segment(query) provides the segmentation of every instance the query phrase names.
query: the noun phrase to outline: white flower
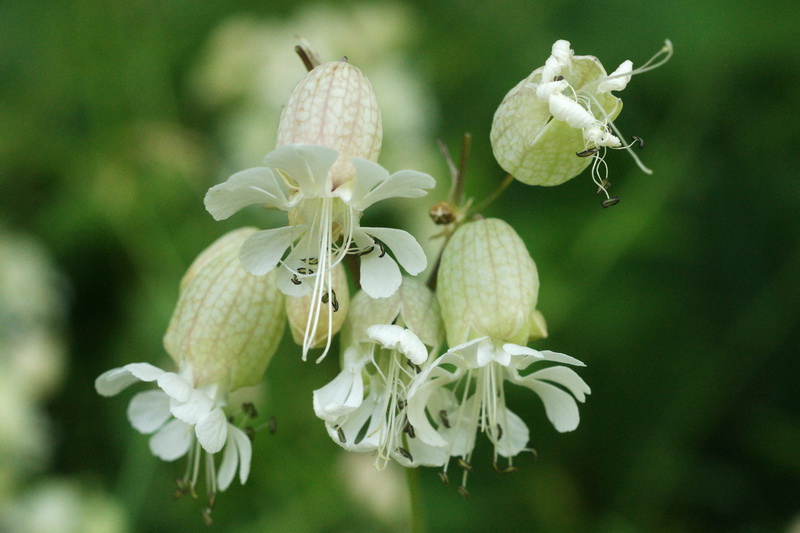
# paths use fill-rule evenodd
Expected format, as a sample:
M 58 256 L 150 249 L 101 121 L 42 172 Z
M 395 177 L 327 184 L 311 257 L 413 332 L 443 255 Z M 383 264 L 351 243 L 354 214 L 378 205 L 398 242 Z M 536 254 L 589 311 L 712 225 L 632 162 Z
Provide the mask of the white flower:
M 573 431 L 579 423 L 577 401 L 583 402 L 590 389 L 574 371 L 564 366 L 551 366 L 523 375 L 519 374 L 534 363 L 546 361 L 584 367 L 582 362 L 567 355 L 550 351 L 540 351 L 510 343 L 505 343 L 486 337 L 480 337 L 451 349 L 435 361 L 416 378 L 409 391 L 407 416 L 420 440 L 431 446 L 444 448 L 449 456 L 459 457 L 458 463 L 465 468 L 462 488 L 465 484 L 477 431 L 485 433 L 494 446 L 494 463 L 496 467 L 498 455 L 508 458 L 511 469 L 512 457 L 525 450 L 530 437 L 526 424 L 506 406 L 503 384 L 506 380 L 526 387 L 537 393 L 543 402 L 548 418 L 559 432 Z
M 324 420 L 329 434 L 334 441 L 348 451 L 363 452 L 376 451 L 375 467 L 383 469 L 391 458 L 404 466 L 439 466 L 444 464 L 448 456 L 442 447 L 430 445 L 416 438 L 414 427 L 410 425 L 406 413 L 408 387 L 429 356 L 428 348 L 412 331 L 397 325 L 372 325 L 367 330 L 370 341 L 357 343 L 345 350 L 342 372 L 331 382 L 314 393 L 314 408 L 318 417 Z
M 246 433 L 228 421 L 224 412 L 225 396 L 216 384 L 194 388 L 190 365 L 184 365 L 179 373 L 167 372 L 147 363 L 133 363 L 106 372 L 95 380 L 95 389 L 103 396 L 114 396 L 137 381 L 155 382 L 160 389 L 140 392 L 131 399 L 127 413 L 132 426 L 143 434 L 153 434 L 148 444 L 152 453 L 164 461 L 172 461 L 189 454 L 191 478 L 184 480 L 193 492 L 199 474 L 200 454 L 205 453 L 204 466 L 210 495 L 227 489 L 238 471 L 240 482 L 244 484 L 249 476 L 252 452 L 252 445 Z M 223 450 L 223 457 L 217 470 L 213 456 Z
M 278 283 L 281 290 L 290 297 L 313 293 L 310 326 L 306 329 L 303 350 L 304 358 L 314 339 L 317 320 L 324 301 L 331 298 L 331 270 L 349 254 L 359 255 L 361 262 L 361 285 L 364 291 L 374 298 L 390 297 L 401 284 L 401 275 L 397 262 L 412 275 L 426 269 L 427 261 L 422 248 L 409 233 L 398 229 L 362 227 L 360 221 L 363 211 L 378 201 L 393 197 L 414 198 L 424 196 L 435 183 L 430 175 L 406 169 L 391 175 L 376 162 L 356 157 L 351 159 L 356 176 L 340 184 L 334 184 L 330 171 L 340 155 L 336 150 L 322 146 L 305 144 L 290 144 L 278 148 L 266 156 L 263 167 L 248 169 L 233 175 L 226 182 L 211 188 L 205 198 L 206 209 L 218 220 L 226 219 L 247 205 L 258 204 L 287 211 L 290 225 L 280 228 L 261 231 L 250 236 L 241 246 L 240 257 L 245 270 L 257 275 L 264 274 L 279 266 Z
M 494 154 L 501 167 L 523 183 L 548 186 L 557 185 L 574 177 L 591 163 L 593 180 L 605 192 L 607 169 L 603 159 L 607 148 L 627 149 L 644 172 L 652 173 L 629 148 L 636 142 L 626 145 L 620 140 L 621 135 L 613 122 L 622 109 L 622 101 L 610 92 L 623 90 L 633 75 L 648 71 L 661 65 L 672 55 L 672 45 L 668 40 L 662 49 L 640 68 L 634 69 L 631 61 L 626 60 L 610 75 L 595 56 L 575 56 L 568 41 L 558 40 L 553 46 L 545 65 L 536 69 L 508 93 L 496 111 L 492 126 L 491 139 Z

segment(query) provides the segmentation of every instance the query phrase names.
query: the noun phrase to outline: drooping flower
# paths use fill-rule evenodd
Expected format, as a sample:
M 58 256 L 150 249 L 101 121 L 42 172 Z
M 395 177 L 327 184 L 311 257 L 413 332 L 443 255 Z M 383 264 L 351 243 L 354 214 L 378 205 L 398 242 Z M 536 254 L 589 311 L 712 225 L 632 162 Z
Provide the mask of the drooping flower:
M 285 324 L 283 296 L 277 287 L 275 275 L 257 276 L 244 272 L 238 259 L 238 250 L 242 243 L 256 229 L 244 228 L 221 237 L 197 257 L 182 280 L 179 299 L 164 338 L 164 347 L 178 367 L 178 372 L 167 372 L 148 363 L 134 363 L 105 372 L 95 382 L 96 391 L 103 396 L 114 396 L 138 381 L 157 383 L 158 389 L 137 393 L 128 406 L 128 417 L 134 428 L 145 434 L 152 434 L 149 443 L 152 454 L 166 461 L 172 461 L 189 454 L 187 473 L 179 484 L 181 489 L 194 495 L 202 463 L 209 497 L 209 507 L 203 512 L 207 520 L 217 491 L 226 490 L 238 472 L 240 481 L 244 484 L 249 474 L 252 451 L 250 439 L 226 414 L 229 394 L 243 387 L 257 384 L 261 379 L 280 341 Z M 214 456 L 220 452 L 224 453 L 217 469 Z
M 259 276 L 279 266 L 279 286 L 286 295 L 297 297 L 312 293 L 310 325 L 317 323 L 323 299 L 331 300 L 331 271 L 349 254 L 359 255 L 361 263 L 361 286 L 372 297 L 379 298 L 391 296 L 400 285 L 401 275 L 397 262 L 412 275 L 421 272 L 428 265 L 423 250 L 410 234 L 399 229 L 362 227 L 359 222 L 365 209 L 386 198 L 415 198 L 423 196 L 435 183 L 430 175 L 406 169 L 391 175 L 376 162 L 381 142 L 380 116 L 372 87 L 359 71 L 344 61 L 317 66 L 298 84 L 282 114 L 278 135 L 278 148 L 266 156 L 263 166 L 242 171 L 209 190 L 205 199 L 206 208 L 216 220 L 226 219 L 244 207 L 255 204 L 287 211 L 289 223 L 286 227 L 262 231 L 253 235 L 243 244 L 240 255 L 245 270 Z M 304 334 L 303 357 L 315 342 L 316 327 L 307 327 Z
M 526 424 L 505 405 L 504 381 L 526 386 L 538 394 L 544 403 L 547 415 L 558 431 L 571 431 L 577 427 L 579 419 L 576 399 L 582 402 L 591 390 L 572 369 L 555 365 L 527 374 L 531 364 L 546 361 L 584 367 L 582 362 L 567 355 L 549 351 L 537 351 L 525 346 L 529 340 L 547 336 L 543 316 L 535 309 L 539 285 L 536 267 L 523 242 L 509 225 L 497 219 L 486 219 L 466 224 L 457 230 L 444 251 L 438 277 L 438 293 L 450 350 L 433 362 L 415 379 L 408 392 L 408 419 L 420 440 L 431 446 L 442 448 L 465 470 L 460 490 L 466 495 L 466 479 L 478 430 L 486 434 L 494 447 L 494 466 L 499 455 L 508 458 L 509 464 L 504 470 L 513 470 L 512 458 L 527 447 L 529 435 Z
M 337 444 L 350 451 L 376 453 L 375 466 L 381 469 L 392 459 L 405 466 L 441 466 L 448 457 L 444 448 L 429 445 L 416 438 L 414 428 L 409 422 L 406 413 L 409 388 L 415 377 L 427 363 L 431 354 L 436 352 L 442 336 L 442 328 L 438 305 L 432 292 L 422 283 L 406 277 L 396 295 L 386 299 L 372 299 L 362 291 L 353 298 L 353 310 L 343 331 L 341 339 L 344 349 L 341 372 L 333 381 L 314 392 L 314 408 L 318 417 L 324 420 L 330 436 Z
M 622 109 L 622 101 L 611 93 L 623 90 L 633 75 L 656 68 L 668 60 L 672 53 L 672 45 L 668 40 L 662 49 L 641 67 L 634 69 L 631 61 L 625 61 L 609 75 L 595 56 L 575 56 L 568 41 L 560 40 L 553 45 L 551 55 L 542 67 L 536 69 L 508 93 L 495 113 L 491 134 L 491 141 L 495 157 L 502 168 L 525 184 L 551 186 L 560 184 L 574 177 L 591 163 L 593 180 L 603 192 L 607 186 L 607 168 L 603 158 L 607 148 L 626 148 L 643 171 L 651 173 L 630 149 L 639 139 L 629 144 L 623 143 L 619 131 L 613 122 Z

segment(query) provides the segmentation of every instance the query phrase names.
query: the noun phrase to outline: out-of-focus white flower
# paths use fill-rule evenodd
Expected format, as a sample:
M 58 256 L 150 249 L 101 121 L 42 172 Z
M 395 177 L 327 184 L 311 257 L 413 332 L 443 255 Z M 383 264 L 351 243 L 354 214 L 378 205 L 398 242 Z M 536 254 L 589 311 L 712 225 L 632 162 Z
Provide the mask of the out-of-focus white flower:
M 235 475 L 238 466 L 240 483 L 245 483 L 249 474 L 252 452 L 251 442 L 243 431 L 228 421 L 223 409 L 226 403 L 224 394 L 216 383 L 197 388 L 193 385 L 191 364 L 185 364 L 178 373 L 167 372 L 147 363 L 132 363 L 106 372 L 97 378 L 95 385 L 98 393 L 104 396 L 114 396 L 137 381 L 157 383 L 160 390 L 151 390 L 139 393 L 131 399 L 128 409 L 128 417 L 133 427 L 144 434 L 153 434 L 149 442 L 151 452 L 162 460 L 173 461 L 190 453 L 190 465 L 195 456 L 205 451 L 208 455 L 204 463 L 210 494 L 227 489 Z M 225 449 L 219 469 L 215 468 L 212 456 Z M 198 472 L 190 480 L 190 487 L 196 486 Z
M 157 383 L 159 389 L 142 392 L 133 397 L 128 408 L 128 418 L 135 429 L 145 434 L 152 434 L 149 444 L 154 455 L 166 461 L 172 461 L 188 454 L 190 467 L 179 485 L 180 489 L 194 493 L 202 463 L 205 472 L 210 502 L 203 514 L 207 521 L 216 492 L 226 490 L 238 472 L 240 481 L 244 484 L 249 474 L 252 451 L 250 439 L 225 413 L 231 392 L 259 383 L 282 337 L 285 322 L 283 294 L 278 290 L 274 274 L 257 276 L 244 272 L 238 259 L 238 251 L 245 238 L 254 232 L 254 228 L 243 228 L 224 235 L 198 256 L 182 279 L 179 299 L 164 338 L 164 346 L 179 368 L 177 373 L 165 371 L 147 363 L 133 363 L 105 372 L 95 382 L 96 391 L 103 396 L 113 396 L 138 381 Z M 220 451 L 223 455 L 218 468 L 214 456 Z

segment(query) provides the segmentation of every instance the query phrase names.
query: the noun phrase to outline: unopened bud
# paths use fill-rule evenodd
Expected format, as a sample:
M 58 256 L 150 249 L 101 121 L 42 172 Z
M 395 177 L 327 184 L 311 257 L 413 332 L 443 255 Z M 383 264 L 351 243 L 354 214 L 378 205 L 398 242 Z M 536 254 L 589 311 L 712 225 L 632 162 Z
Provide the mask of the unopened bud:
M 165 349 L 180 367 L 183 362 L 191 363 L 195 388 L 212 383 L 224 384 L 230 391 L 257 384 L 261 379 L 282 337 L 284 326 L 283 294 L 278 290 L 275 271 L 263 276 L 250 275 L 242 267 L 238 257 L 238 250 L 245 238 L 255 232 L 255 228 L 243 228 L 227 234 L 219 239 L 198 256 L 182 280 L 179 299 L 163 340 Z
M 455 346 L 481 336 L 488 336 L 505 342 L 523 345 L 527 344 L 531 330 L 531 314 L 535 307 L 538 295 L 539 281 L 536 267 L 523 242 L 511 226 L 499 219 L 484 219 L 462 225 L 454 234 L 444 251 L 438 276 L 437 289 L 449 345 Z
M 345 61 L 336 61 L 322 64 L 314 68 L 298 83 L 281 115 L 277 136 L 277 146 L 298 143 L 322 145 L 339 151 L 339 158 L 330 171 L 334 186 L 338 186 L 355 176 L 355 170 L 350 159 L 357 157 L 376 161 L 380 152 L 382 140 L 382 124 L 376 96 L 372 86 L 360 70 Z

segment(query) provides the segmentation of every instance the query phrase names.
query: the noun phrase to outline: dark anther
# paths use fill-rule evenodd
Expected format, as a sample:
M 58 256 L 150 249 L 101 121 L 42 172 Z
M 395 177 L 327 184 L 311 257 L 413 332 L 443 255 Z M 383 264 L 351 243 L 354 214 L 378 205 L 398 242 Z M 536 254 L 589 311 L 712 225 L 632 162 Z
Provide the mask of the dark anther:
M 535 460 L 538 460 L 538 452 L 534 449 L 529 449 L 529 450 L 533 456 Z
M 189 491 L 189 487 L 184 479 L 180 478 L 176 478 L 175 480 L 177 488 L 173 494 L 173 499 L 178 499 L 186 495 Z
M 593 147 L 580 152 L 576 152 L 577 157 L 589 157 L 599 152 L 599 148 L 595 147 Z
M 227 417 L 227 421 L 230 423 L 233 423 L 234 419 L 234 418 L 232 415 Z
M 274 416 L 270 416 L 267 421 L 269 428 L 269 432 L 272 436 L 276 433 L 277 429 L 277 424 L 276 417 Z
M 209 495 L 207 504 L 207 508 L 209 511 L 213 511 L 215 509 L 217 496 L 216 492 L 211 492 Z
M 317 265 L 318 263 L 318 258 L 312 257 L 310 258 L 304 258 L 300 260 L 302 262 L 308 265 Z
M 331 296 L 331 303 L 333 310 L 333 312 L 337 312 L 339 309 L 339 304 L 335 293 L 331 288 L 330 292 Z
M 293 275 L 291 279 L 290 280 L 293 284 L 297 285 L 301 285 L 302 282 L 297 278 L 297 275 Z
M 462 485 L 460 485 L 457 489 L 458 491 L 465 500 L 469 500 L 469 494 L 466 488 Z
M 380 253 L 378 257 L 381 258 L 385 256 L 386 252 L 384 244 L 381 242 L 376 240 L 375 242 L 378 246 L 380 250 Z
M 321 300 L 323 304 L 327 304 L 329 301 L 329 295 L 327 292 L 322 294 Z
M 439 416 L 444 426 L 449 429 L 451 426 L 450 427 L 450 422 L 448 418 L 447 411 L 443 409 L 439 411 Z
M 413 457 L 411 453 L 406 449 L 402 447 L 398 447 L 397 450 L 400 454 L 408 460 L 412 462 L 413 462 Z
M 502 439 L 503 434 L 503 430 L 501 425 L 498 422 L 497 427 L 497 439 L 498 441 Z
M 603 208 L 607 208 L 617 204 L 620 200 L 621 199 L 617 196 L 611 196 L 611 197 L 603 201 L 601 204 Z
M 492 466 L 495 472 L 500 473 L 501 471 L 501 470 L 497 464 L 496 461 L 493 461 L 492 464 Z
M 251 442 L 254 441 L 255 435 L 255 430 L 252 426 L 248 426 L 245 428 L 245 432 L 247 436 Z
M 456 462 L 458 466 L 468 472 L 474 471 L 474 467 L 468 463 L 463 459 L 459 457 L 460 458 L 456 458 Z
M 443 472 L 439 472 L 439 476 L 441 481 L 442 481 L 443 485 L 449 485 L 449 479 L 446 473 L 442 471 Z
M 640 149 L 644 148 L 645 142 L 644 144 L 644 140 L 640 137 L 636 136 L 632 136 L 631 138 L 634 142 L 638 143 L 638 148 Z
M 299 267 L 298 269 L 297 267 L 297 272 L 302 275 L 313 273 L 311 270 L 304 267 Z
M 407 360 L 407 363 L 409 367 L 413 369 L 416 373 L 420 373 L 421 372 L 421 368 L 416 364 L 410 360 Z
M 334 428 L 337 432 L 338 437 L 341 443 L 346 443 L 346 437 L 343 429 L 338 425 L 334 426 Z
M 556 82 L 564 80 L 564 77 L 559 75 L 554 77 L 553 81 Z
M 603 179 L 598 187 L 595 194 L 599 194 L 604 191 L 611 187 L 611 182 L 607 179 Z
M 248 416 L 252 418 L 258 417 L 256 409 L 253 403 L 251 402 L 247 402 L 242 404 L 242 411 Z
M 514 473 L 518 471 L 518 467 L 514 466 L 508 466 L 501 471 L 502 474 L 510 474 Z
M 398 411 L 402 411 L 406 406 L 406 402 L 405 400 L 401 400 L 397 402 L 397 409 Z
M 408 434 L 409 438 L 415 438 L 415 429 L 406 419 L 406 423 L 403 431 Z
M 369 246 L 369 247 L 365 249 L 354 254 L 354 255 L 358 257 L 368 254 L 374 250 L 374 246 Z
M 313 62 L 304 49 L 298 44 L 295 48 L 295 52 L 297 53 L 307 70 L 310 71 L 314 68 Z

